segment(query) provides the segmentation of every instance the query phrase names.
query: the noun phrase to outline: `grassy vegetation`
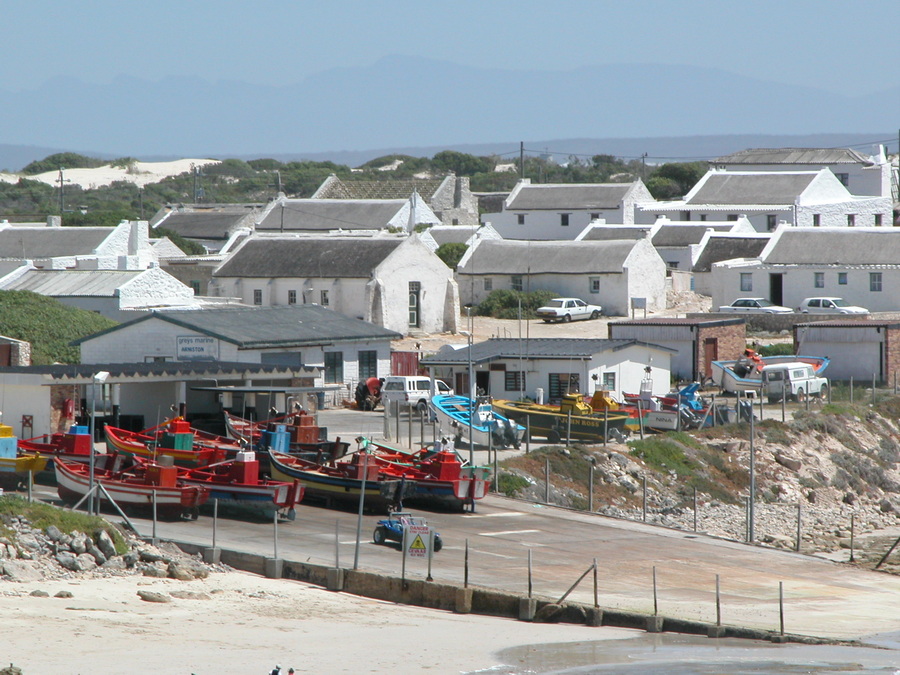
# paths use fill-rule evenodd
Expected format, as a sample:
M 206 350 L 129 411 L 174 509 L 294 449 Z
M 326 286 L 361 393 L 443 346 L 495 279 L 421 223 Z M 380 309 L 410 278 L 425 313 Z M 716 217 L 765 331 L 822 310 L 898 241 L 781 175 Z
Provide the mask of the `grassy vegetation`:
M 531 483 L 525 478 L 521 476 L 505 472 L 501 472 L 498 477 L 497 486 L 498 491 L 509 497 L 514 497 L 522 490 L 528 487 Z
M 54 363 L 80 363 L 80 348 L 69 345 L 72 341 L 115 326 L 116 322 L 89 311 L 68 307 L 53 299 L 27 291 L 0 291 L 0 335 L 30 342 L 32 346 L 32 360 L 34 365 L 46 365 Z
M 28 502 L 25 498 L 15 495 L 5 495 L 0 498 L 0 522 L 9 516 L 24 516 L 34 528 L 43 530 L 50 525 L 54 525 L 64 533 L 70 534 L 75 531 L 91 534 L 101 529 L 105 530 L 114 541 L 117 553 L 121 555 L 128 551 L 128 547 L 120 531 L 114 526 L 102 518 L 79 512 L 65 510 L 42 502 Z M 4 525 L 0 525 L 0 534 L 11 536 L 13 531 Z
M 663 472 L 674 471 L 678 476 L 683 477 L 693 475 L 699 467 L 693 460 L 689 459 L 685 453 L 685 446 L 669 434 L 663 434 L 635 441 L 630 442 L 631 450 L 630 454 L 641 459 L 649 466 Z
M 529 292 L 498 289 L 490 293 L 487 298 L 475 307 L 474 314 L 481 316 L 489 316 L 502 319 L 516 319 L 519 315 L 519 305 L 521 302 L 521 319 L 536 319 L 535 311 L 552 299 L 559 296 L 558 292 L 547 290 L 538 290 Z

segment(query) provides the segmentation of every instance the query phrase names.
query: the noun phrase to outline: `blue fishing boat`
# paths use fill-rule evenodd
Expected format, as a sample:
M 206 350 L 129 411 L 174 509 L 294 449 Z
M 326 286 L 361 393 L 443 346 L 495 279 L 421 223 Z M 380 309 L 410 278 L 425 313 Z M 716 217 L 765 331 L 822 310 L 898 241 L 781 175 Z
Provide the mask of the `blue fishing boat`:
M 518 448 L 526 428 L 496 412 L 489 398 L 479 398 L 475 400 L 460 395 L 439 395 L 432 397 L 431 406 L 443 433 L 450 433 L 460 439 L 471 440 L 475 444 L 486 447 L 506 448 L 512 446 Z

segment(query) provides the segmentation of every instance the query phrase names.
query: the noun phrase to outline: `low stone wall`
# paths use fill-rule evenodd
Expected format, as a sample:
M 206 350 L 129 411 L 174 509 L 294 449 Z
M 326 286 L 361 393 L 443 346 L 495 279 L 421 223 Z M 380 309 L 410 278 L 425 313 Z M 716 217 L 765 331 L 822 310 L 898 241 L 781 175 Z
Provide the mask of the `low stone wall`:
M 342 569 L 340 590 L 354 595 L 433 609 L 542 622 L 569 623 L 639 629 L 651 632 L 672 632 L 702 635 L 813 644 L 833 643 L 837 641 L 749 628 L 716 625 L 702 622 L 616 610 L 600 609 L 578 603 L 565 603 L 558 605 L 547 599 L 528 600 L 525 596 L 489 589 L 431 582 L 418 579 L 405 580 L 385 574 Z M 327 566 L 284 560 L 280 566 L 271 566 L 272 559 L 260 555 L 217 548 L 221 562 L 240 570 L 262 575 L 273 569 L 281 569 L 281 577 L 330 588 L 335 577 Z M 209 547 L 187 542 L 173 542 L 189 554 L 205 555 Z M 534 610 L 523 617 L 522 604 L 527 600 Z
M 713 320 L 739 317 L 745 319 L 748 333 L 761 332 L 771 333 L 792 332 L 795 325 L 805 323 L 834 320 L 863 321 L 869 320 L 871 315 L 804 314 L 800 313 L 784 314 L 757 314 L 749 313 L 745 314 L 721 312 L 712 312 L 708 313 L 687 313 L 687 319 L 702 319 Z

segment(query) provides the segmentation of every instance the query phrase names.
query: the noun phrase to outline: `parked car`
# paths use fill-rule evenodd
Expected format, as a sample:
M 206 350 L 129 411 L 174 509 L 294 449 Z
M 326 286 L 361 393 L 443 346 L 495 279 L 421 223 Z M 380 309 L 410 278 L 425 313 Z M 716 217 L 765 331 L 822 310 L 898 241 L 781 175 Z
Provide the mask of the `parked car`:
M 813 298 L 807 298 L 802 301 L 797 311 L 803 313 L 847 314 L 869 314 L 869 310 L 859 306 L 851 305 L 841 298 L 837 297 L 815 297 Z
M 379 545 L 383 545 L 388 541 L 394 541 L 402 544 L 404 528 L 411 525 L 420 527 L 427 526 L 427 520 L 423 517 L 416 517 L 409 513 L 405 512 L 395 512 L 385 519 L 379 520 L 373 533 L 373 542 Z M 439 552 L 442 548 L 442 540 L 440 534 L 434 530 L 434 552 Z
M 738 298 L 730 305 L 719 307 L 719 312 L 754 313 L 783 314 L 793 312 L 790 308 L 776 305 L 763 298 Z
M 561 321 L 566 322 L 584 319 L 596 319 L 601 315 L 602 307 L 598 305 L 593 305 L 576 298 L 554 298 L 547 305 L 536 309 L 536 315 L 546 323 Z
M 761 371 L 762 387 L 761 395 L 765 395 L 770 403 L 778 401 L 784 396 L 799 402 L 804 402 L 807 396 L 817 396 L 827 400 L 828 394 L 828 379 L 816 375 L 814 368 L 811 364 L 803 362 L 792 362 L 763 366 Z
M 423 376 L 387 376 L 381 388 L 381 399 L 384 404 L 394 401 L 399 402 L 401 407 L 415 408 L 420 411 L 427 410 L 428 405 L 434 395 L 454 395 L 454 390 L 442 380 L 436 379 L 432 382 L 430 378 Z

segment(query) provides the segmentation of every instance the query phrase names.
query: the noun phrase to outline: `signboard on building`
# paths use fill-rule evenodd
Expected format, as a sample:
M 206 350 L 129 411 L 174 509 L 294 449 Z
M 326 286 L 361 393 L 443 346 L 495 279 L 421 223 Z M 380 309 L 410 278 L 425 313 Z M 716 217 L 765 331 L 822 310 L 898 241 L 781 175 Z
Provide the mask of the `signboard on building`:
M 219 359 L 219 341 L 215 338 L 200 336 L 176 336 L 176 359 L 179 361 L 214 361 Z

